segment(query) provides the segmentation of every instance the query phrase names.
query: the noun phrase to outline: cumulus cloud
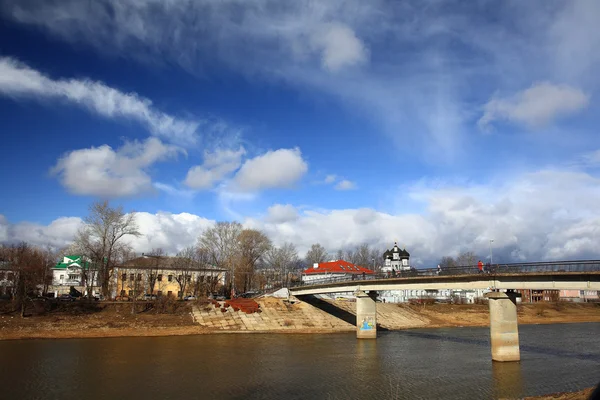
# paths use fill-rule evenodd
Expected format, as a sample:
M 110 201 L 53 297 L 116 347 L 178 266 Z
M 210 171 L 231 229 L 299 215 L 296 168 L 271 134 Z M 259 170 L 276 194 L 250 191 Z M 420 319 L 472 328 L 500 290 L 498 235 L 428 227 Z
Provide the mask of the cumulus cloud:
M 149 99 L 142 97 L 135 93 L 125 93 L 102 83 L 89 80 L 73 79 L 53 79 L 12 58 L 0 57 L 0 94 L 16 98 L 50 99 L 63 100 L 84 107 L 92 112 L 107 118 L 122 118 L 135 120 L 143 124 L 154 134 L 175 142 L 186 144 L 194 143 L 196 139 L 196 131 L 201 122 L 181 119 L 155 109 Z
M 268 208 L 267 215 L 264 220 L 271 223 L 282 223 L 295 221 L 298 217 L 298 212 L 296 208 L 290 204 L 283 205 L 281 204 L 276 204 Z
M 174 255 L 179 251 L 186 247 L 196 244 L 198 238 L 203 231 L 213 226 L 215 221 L 196 215 L 188 213 L 184 213 L 174 214 L 166 212 L 159 212 L 155 214 L 144 212 L 138 212 L 136 215 L 136 222 L 140 229 L 142 236 L 135 238 L 128 238 L 127 240 L 136 252 L 148 252 L 153 248 L 162 248 L 170 255 Z
M 55 248 L 61 248 L 66 246 L 72 242 L 77 232 L 83 223 L 82 219 L 78 217 L 61 217 L 54 220 L 48 225 L 43 225 L 26 222 L 12 224 L 2 215 L 0 215 L 0 243 L 16 243 L 22 241 L 41 246 L 51 246 Z
M 324 26 L 315 32 L 312 38 L 312 45 L 321 52 L 321 63 L 323 68 L 331 72 L 335 72 L 345 67 L 364 63 L 368 57 L 368 52 L 360 39 L 358 39 L 355 33 L 351 28 L 344 24 L 338 23 L 333 23 Z
M 185 213 L 175 214 L 164 212 L 153 214 L 139 211 L 136 215 L 136 221 L 143 236 L 137 237 L 127 237 L 123 240 L 130 244 L 137 253 L 148 252 L 154 248 L 162 248 L 170 255 L 174 255 L 185 247 L 195 244 L 199 235 L 206 229 L 213 225 L 214 221 L 196 215 Z M 34 245 L 45 246 L 49 245 L 55 248 L 63 248 L 72 243 L 78 231 L 84 223 L 80 217 L 62 217 L 53 221 L 48 225 L 42 225 L 26 222 L 11 224 L 0 214 L 0 243 L 15 243 L 23 240 Z M 6 232 L 3 238 L 2 231 Z
M 330 252 L 364 243 L 369 243 L 383 250 L 396 240 L 411 253 L 411 262 L 416 266 L 435 266 L 443 255 L 455 256 L 464 251 L 474 251 L 482 260 L 489 255 L 489 240 L 494 238 L 494 260 L 501 262 L 600 258 L 600 253 L 597 244 L 600 240 L 600 179 L 585 172 L 574 170 L 542 170 L 509 177 L 482 185 L 443 186 L 421 182 L 406 188 L 407 195 L 423 204 L 425 210 L 422 214 L 412 213 L 392 214 L 368 208 L 328 210 L 304 209 L 301 213 L 292 205 L 275 204 L 262 217 L 240 219 L 245 226 L 264 230 L 275 243 L 293 242 L 303 255 L 313 243 L 322 243 Z M 192 244 L 203 230 L 215 222 L 194 214 L 138 213 L 138 222 L 144 236 L 132 241 L 135 251 L 145 252 L 154 247 L 163 247 L 172 254 L 182 247 Z M 61 218 L 46 226 L 22 223 L 12 225 L 0 216 L 0 235 L 8 236 L 8 240 L 28 240 L 35 244 L 57 243 L 66 244 L 81 222 L 79 218 Z
M 229 176 L 239 168 L 241 164 L 242 156 L 247 152 L 241 147 L 237 150 L 219 149 L 214 152 L 206 152 L 204 158 L 204 163 L 190 168 L 185 179 L 185 184 L 189 187 L 195 189 L 208 189 L 212 188 L 219 182 Z
M 297 148 L 293 149 L 281 149 L 273 151 L 269 151 L 264 154 L 248 160 L 244 162 L 242 166 L 235 176 L 233 184 L 236 190 L 249 192 L 272 188 L 290 188 L 304 176 L 308 169 L 308 165 L 302 157 L 301 151 Z
M 481 128 L 485 128 L 494 121 L 504 120 L 534 128 L 538 128 L 548 124 L 556 119 L 574 114 L 587 106 L 589 102 L 589 96 L 579 89 L 566 85 L 557 85 L 547 82 L 537 83 L 509 98 L 493 98 L 484 107 L 484 114 L 480 119 L 478 123 Z
M 93 195 L 105 197 L 113 197 L 130 196 L 149 191 L 152 187 L 152 181 L 146 170 L 155 163 L 175 156 L 181 151 L 178 147 L 164 144 L 157 138 L 149 138 L 143 142 L 135 141 L 126 143 L 116 151 L 107 145 L 71 151 L 63 156 L 52 169 L 51 172 L 59 177 L 61 184 L 71 193 L 81 195 Z
M 335 185 L 335 189 L 338 190 L 351 190 L 356 189 L 356 184 L 353 182 L 349 180 L 342 180 Z

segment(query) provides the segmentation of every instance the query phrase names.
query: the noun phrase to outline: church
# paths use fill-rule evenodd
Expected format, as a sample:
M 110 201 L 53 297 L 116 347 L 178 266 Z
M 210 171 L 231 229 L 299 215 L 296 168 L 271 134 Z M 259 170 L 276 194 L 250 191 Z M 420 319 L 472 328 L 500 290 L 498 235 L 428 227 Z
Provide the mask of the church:
M 409 260 L 410 254 L 404 249 L 400 249 L 395 241 L 393 248 L 385 251 L 383 254 L 383 258 L 384 264 L 380 271 L 384 272 L 401 271 L 405 271 L 410 270 Z

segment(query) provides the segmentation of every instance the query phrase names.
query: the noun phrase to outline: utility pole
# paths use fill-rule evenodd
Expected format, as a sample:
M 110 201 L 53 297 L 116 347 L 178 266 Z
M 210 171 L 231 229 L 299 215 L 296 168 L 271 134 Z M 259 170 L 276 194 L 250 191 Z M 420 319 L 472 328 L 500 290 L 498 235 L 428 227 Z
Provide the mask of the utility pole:
M 490 239 L 489 241 L 490 245 L 490 267 L 493 263 L 493 257 L 492 248 L 492 244 L 494 241 L 494 239 Z

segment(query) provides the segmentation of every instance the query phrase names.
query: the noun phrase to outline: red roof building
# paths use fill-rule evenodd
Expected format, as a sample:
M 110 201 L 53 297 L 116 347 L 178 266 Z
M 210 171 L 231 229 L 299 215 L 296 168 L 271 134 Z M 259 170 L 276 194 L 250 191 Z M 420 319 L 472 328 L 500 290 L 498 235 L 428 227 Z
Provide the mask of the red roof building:
M 316 263 L 311 267 L 303 271 L 303 281 L 310 281 L 322 279 L 329 277 L 340 277 L 346 275 L 350 276 L 353 275 L 363 275 L 361 274 L 370 275 L 375 273 L 372 270 L 353 264 L 344 260 L 335 260 L 335 261 Z

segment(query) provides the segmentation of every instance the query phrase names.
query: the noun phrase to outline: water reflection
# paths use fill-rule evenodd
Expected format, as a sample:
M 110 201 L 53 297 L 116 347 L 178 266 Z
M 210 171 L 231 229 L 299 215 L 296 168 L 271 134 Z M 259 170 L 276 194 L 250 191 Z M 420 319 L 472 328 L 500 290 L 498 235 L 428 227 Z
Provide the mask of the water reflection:
M 9 399 L 68 398 L 84 392 L 86 400 L 127 398 L 168 399 L 190 398 L 209 399 L 378 399 L 466 399 L 513 398 L 579 389 L 595 385 L 600 373 L 600 324 L 520 326 L 521 363 L 493 363 L 491 359 L 488 328 L 425 329 L 380 333 L 378 340 L 357 340 L 354 334 L 306 335 L 215 335 L 180 337 L 0 341 L 0 361 L 5 368 L 0 376 L 1 397 Z
M 515 399 L 522 398 L 524 392 L 522 371 L 520 362 L 492 362 L 493 392 L 493 398 L 498 399 Z

